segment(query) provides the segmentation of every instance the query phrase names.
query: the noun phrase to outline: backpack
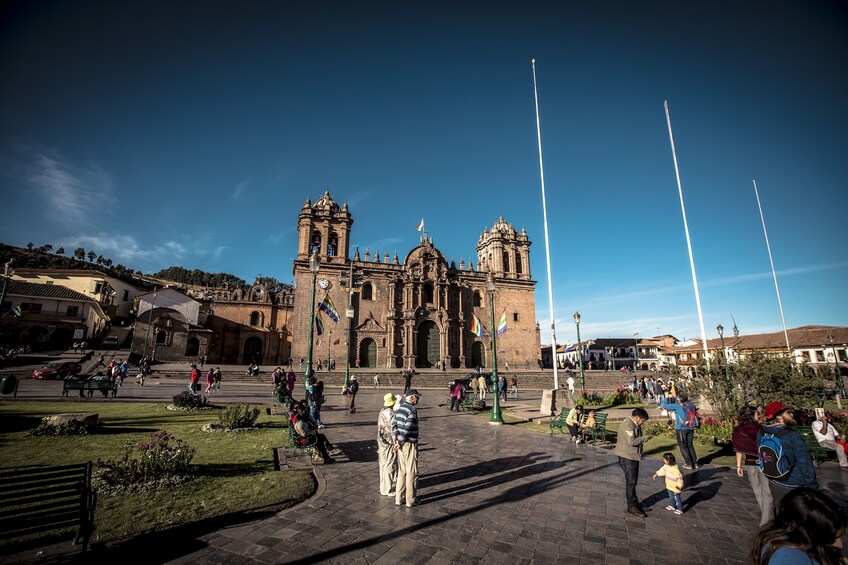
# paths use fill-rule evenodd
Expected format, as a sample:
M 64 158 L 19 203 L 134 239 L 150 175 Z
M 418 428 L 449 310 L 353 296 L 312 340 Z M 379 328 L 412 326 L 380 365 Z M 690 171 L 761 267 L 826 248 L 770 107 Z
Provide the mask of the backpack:
M 775 433 L 768 433 L 762 430 L 759 433 L 757 437 L 757 446 L 759 461 L 759 465 L 762 473 L 771 480 L 778 481 L 785 480 L 791 474 L 792 468 L 788 459 L 784 453 L 783 447 L 779 438 L 783 437 L 789 433 L 788 429 L 784 428 Z
M 699 415 L 698 417 L 697 409 L 692 402 L 688 401 L 682 405 L 686 418 L 682 424 L 683 429 L 694 430 L 700 428 L 701 425 Z

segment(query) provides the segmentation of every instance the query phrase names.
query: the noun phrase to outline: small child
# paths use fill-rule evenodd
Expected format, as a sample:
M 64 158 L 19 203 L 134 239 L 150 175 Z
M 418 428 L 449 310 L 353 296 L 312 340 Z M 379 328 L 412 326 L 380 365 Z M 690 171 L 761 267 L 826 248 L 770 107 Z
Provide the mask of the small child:
M 666 453 L 662 455 L 664 464 L 653 476 L 653 480 L 660 476 L 665 477 L 665 483 L 668 493 L 670 502 L 666 509 L 673 512 L 677 515 L 683 515 L 681 494 L 684 484 L 682 473 L 676 463 L 674 455 L 670 453 Z

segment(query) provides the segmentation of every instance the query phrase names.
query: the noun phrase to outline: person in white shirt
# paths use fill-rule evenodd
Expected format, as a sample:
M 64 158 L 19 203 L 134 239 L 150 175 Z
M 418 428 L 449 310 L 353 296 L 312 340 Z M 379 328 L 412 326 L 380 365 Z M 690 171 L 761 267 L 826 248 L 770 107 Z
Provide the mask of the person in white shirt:
M 569 376 L 566 380 L 566 382 L 568 386 L 569 394 L 573 396 L 574 395 L 575 387 L 574 389 L 575 381 L 573 377 L 574 376 L 569 375 Z
M 812 423 L 812 429 L 816 439 L 821 446 L 835 451 L 836 452 L 840 467 L 844 470 L 848 470 L 848 458 L 844 447 L 844 443 L 841 439 L 840 435 L 831 423 L 832 417 L 832 412 L 826 411 L 821 419 Z

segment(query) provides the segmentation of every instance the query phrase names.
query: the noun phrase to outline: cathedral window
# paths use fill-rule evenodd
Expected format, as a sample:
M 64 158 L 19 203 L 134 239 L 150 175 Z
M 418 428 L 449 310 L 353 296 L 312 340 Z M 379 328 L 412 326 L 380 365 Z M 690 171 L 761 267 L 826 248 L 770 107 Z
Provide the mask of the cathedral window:
M 519 320 L 519 313 L 515 312 L 514 312 L 513 316 L 513 320 L 514 322 L 518 322 Z
M 331 232 L 327 249 L 327 256 L 336 256 L 338 247 L 338 236 Z
M 424 303 L 432 303 L 434 298 L 434 289 L 432 283 L 429 282 L 424 284 Z
M 321 242 L 322 240 L 320 232 L 316 231 L 311 235 L 310 249 L 310 253 L 317 251 L 320 253 L 321 249 Z
M 509 264 L 510 266 L 509 256 L 508 252 L 504 251 L 503 254 L 503 272 L 506 272 L 505 273 L 510 271 Z
M 523 273 L 523 260 L 521 256 L 519 255 L 520 256 L 516 256 L 516 263 L 515 265 L 516 269 L 516 273 L 520 273 L 519 274 Z
M 371 283 L 363 283 L 361 293 L 361 299 L 364 300 L 369 300 L 369 301 L 373 300 L 373 288 Z
M 260 313 L 257 311 L 255 311 L 251 313 L 250 318 L 250 325 L 253 326 L 258 326 L 260 323 Z
M 473 294 L 473 307 L 481 307 L 482 304 L 481 295 L 479 291 L 475 290 Z

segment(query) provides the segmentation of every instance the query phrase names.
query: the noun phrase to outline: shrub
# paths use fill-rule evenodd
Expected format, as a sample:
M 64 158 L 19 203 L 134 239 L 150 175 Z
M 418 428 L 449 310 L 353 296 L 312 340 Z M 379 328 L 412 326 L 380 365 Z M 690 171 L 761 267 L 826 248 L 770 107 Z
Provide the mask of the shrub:
M 615 406 L 625 404 L 641 404 L 642 402 L 641 398 L 638 393 L 635 393 L 630 389 L 623 387 L 619 387 L 615 391 L 604 396 L 603 400 L 603 404 L 610 406 Z
M 196 451 L 181 440 L 164 431 L 151 433 L 149 441 L 136 446 L 131 442 L 126 443 L 124 456 L 118 461 L 97 461 L 96 465 L 104 470 L 99 474 L 99 481 L 106 489 L 127 492 L 146 490 L 160 486 L 179 484 L 191 479 L 193 474 L 190 464 Z
M 248 428 L 253 427 L 260 414 L 260 409 L 247 404 L 238 404 L 236 405 L 228 406 L 220 412 L 218 416 L 220 425 L 226 429 Z
M 598 406 L 604 404 L 604 397 L 603 397 L 596 393 L 583 390 L 581 390 L 578 395 L 574 399 L 575 405 L 592 406 Z
M 48 418 L 44 418 L 36 429 L 31 430 L 30 435 L 37 436 L 50 436 L 73 435 L 88 435 L 88 430 L 82 421 L 73 421 L 57 424 L 51 424 L 47 423 Z
M 701 426 L 696 433 L 706 436 L 711 436 L 723 441 L 730 441 L 732 438 L 732 432 L 738 421 L 735 417 L 730 419 L 720 420 L 714 417 L 705 417 L 701 419 Z
M 207 407 L 207 397 L 205 396 L 192 394 L 188 391 L 184 391 L 173 397 L 173 405 L 182 408 L 202 408 Z
M 664 418 L 656 420 L 649 420 L 641 425 L 643 435 L 652 435 L 655 437 L 665 437 L 676 438 L 673 422 L 671 420 Z

